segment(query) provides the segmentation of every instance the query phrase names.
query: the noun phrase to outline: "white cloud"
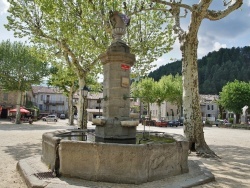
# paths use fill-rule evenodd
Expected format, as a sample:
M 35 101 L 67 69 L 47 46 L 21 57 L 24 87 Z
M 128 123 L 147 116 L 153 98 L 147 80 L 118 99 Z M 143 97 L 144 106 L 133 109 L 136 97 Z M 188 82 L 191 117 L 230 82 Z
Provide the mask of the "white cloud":
M 216 51 L 217 51 L 221 48 L 225 48 L 228 46 L 226 44 L 222 44 L 218 42 L 215 42 L 213 46 L 213 50 Z
M 7 13 L 8 7 L 9 9 L 9 2 L 8 4 L 7 0 L 0 0 L 0 15 L 1 15 L 5 13 Z

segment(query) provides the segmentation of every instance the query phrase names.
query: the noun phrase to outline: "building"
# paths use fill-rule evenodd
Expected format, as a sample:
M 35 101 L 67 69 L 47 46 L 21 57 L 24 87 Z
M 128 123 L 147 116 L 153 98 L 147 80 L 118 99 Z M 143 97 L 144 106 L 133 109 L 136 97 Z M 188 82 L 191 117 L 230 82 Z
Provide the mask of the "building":
M 206 119 L 210 121 L 215 121 L 218 117 L 219 111 L 218 104 L 215 102 L 218 100 L 219 96 L 217 95 L 200 95 L 200 105 L 202 116 L 202 120 L 205 121 Z M 180 109 L 177 108 L 177 106 L 166 101 L 164 101 L 161 105 L 161 118 L 163 118 L 167 120 L 174 120 L 179 119 L 180 115 Z M 152 119 L 158 119 L 159 109 L 158 105 L 155 103 L 151 104 L 150 103 L 150 107 L 151 115 Z
M 103 93 L 88 93 L 87 100 L 88 98 L 88 104 L 87 108 L 88 118 L 89 121 L 92 121 L 92 119 L 97 117 L 101 117 L 103 112 Z
M 37 86 L 32 86 L 32 90 L 30 94 L 28 96 L 33 103 L 33 104 L 39 108 L 40 114 L 40 115 L 57 114 L 58 116 L 61 114 L 68 114 L 68 97 L 64 95 L 62 91 L 55 87 Z
M 219 112 L 219 108 L 217 102 L 216 102 L 219 98 L 219 96 L 217 95 L 200 95 L 200 104 L 202 116 L 202 120 L 204 121 L 206 120 L 211 121 L 215 121 L 218 117 Z
M 1 89 L 0 90 L 0 117 L 1 119 L 5 119 L 8 118 L 9 114 L 9 110 L 16 107 L 17 101 L 17 96 L 16 92 L 12 91 L 13 92 L 7 92 Z M 21 99 L 21 102 L 20 106 L 25 106 L 26 101 L 25 100 L 25 92 L 24 92 Z
M 155 103 L 150 104 L 151 118 L 157 120 L 158 118 L 159 113 L 161 113 L 161 118 L 167 120 L 175 120 L 179 119 L 180 115 L 180 111 L 178 110 L 177 106 L 169 102 L 165 101 L 161 103 L 160 110 L 157 104 Z M 162 112 L 159 112 L 160 111 Z

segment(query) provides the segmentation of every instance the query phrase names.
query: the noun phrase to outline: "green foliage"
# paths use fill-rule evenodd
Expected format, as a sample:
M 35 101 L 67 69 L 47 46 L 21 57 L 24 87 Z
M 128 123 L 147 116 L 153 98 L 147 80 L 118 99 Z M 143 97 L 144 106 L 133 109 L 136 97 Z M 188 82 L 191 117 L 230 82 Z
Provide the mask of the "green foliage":
M 200 94 L 218 94 L 222 91 L 222 87 L 228 82 L 232 82 L 236 79 L 242 81 L 250 81 L 250 47 L 244 47 L 242 48 L 238 48 L 224 49 L 222 48 L 218 51 L 211 52 L 198 61 L 199 83 L 199 88 Z M 176 61 L 165 65 L 160 67 L 156 71 L 150 72 L 148 76 L 154 78 L 157 82 L 162 76 L 171 74 L 174 75 L 178 73 L 181 75 L 181 61 Z
M 163 76 L 159 81 L 159 83 L 163 86 L 165 95 L 165 100 L 167 100 L 167 101 L 177 105 L 180 108 L 182 105 L 182 95 L 183 91 L 182 82 L 182 78 L 181 76 L 177 74 L 178 75 L 172 76 L 173 75 Z
M 0 44 L 0 80 L 2 88 L 8 91 L 26 91 L 30 89 L 32 84 L 40 84 L 43 78 L 48 75 L 47 63 L 43 61 L 42 56 L 42 52 L 38 52 L 35 48 L 26 46 L 20 42 L 16 42 L 12 43 L 9 41 L 2 41 Z
M 54 62 L 54 66 L 51 67 L 50 70 L 51 75 L 48 81 L 48 85 L 56 86 L 57 87 L 61 89 L 59 90 L 62 90 L 66 96 L 69 96 L 69 93 L 72 88 L 73 93 L 79 88 L 78 79 L 71 67 L 64 66 L 61 64 L 55 64 Z
M 13 30 L 16 36 L 21 37 L 29 37 L 31 41 L 35 42 L 52 54 L 60 54 L 74 66 L 79 76 L 83 77 L 86 73 L 91 72 L 96 74 L 100 73 L 101 69 L 98 56 L 103 53 L 111 42 L 111 28 L 109 24 L 109 14 L 110 10 L 117 10 L 126 14 L 131 17 L 130 27 L 127 28 L 127 34 L 125 40 L 131 48 L 132 53 L 135 53 L 137 57 L 137 62 L 133 69 L 135 76 L 145 74 L 146 71 L 150 70 L 152 66 L 150 64 L 163 54 L 169 51 L 175 39 L 172 36 L 172 20 L 167 18 L 170 16 L 165 12 L 156 11 L 151 8 L 152 4 L 150 0 L 146 0 L 141 3 L 137 1 L 128 1 L 124 7 L 124 0 L 120 0 L 94 1 L 96 2 L 81 0 L 77 1 L 47 0 L 39 0 L 33 1 L 27 0 L 19 1 L 9 0 L 10 6 L 9 11 L 8 24 L 4 26 L 9 30 Z M 165 6 L 154 4 L 154 9 Z M 166 25 L 166 20 L 169 22 Z
M 205 122 L 206 125 L 210 125 L 210 121 L 206 119 Z
M 149 103 L 154 103 L 156 100 L 155 90 L 153 90 L 157 87 L 155 86 L 156 84 L 152 78 L 147 78 L 143 79 L 138 82 L 133 82 L 132 86 L 131 87 L 132 96 L 135 97 L 140 98 L 142 102 Z
M 234 118 L 229 118 L 229 123 L 233 124 L 234 122 Z
M 236 80 L 233 82 L 229 82 L 222 88 L 222 92 L 220 92 L 220 97 L 219 102 L 224 108 L 237 114 L 240 114 L 242 111 L 242 109 L 245 105 L 250 106 L 250 84 L 249 82 L 245 82 Z

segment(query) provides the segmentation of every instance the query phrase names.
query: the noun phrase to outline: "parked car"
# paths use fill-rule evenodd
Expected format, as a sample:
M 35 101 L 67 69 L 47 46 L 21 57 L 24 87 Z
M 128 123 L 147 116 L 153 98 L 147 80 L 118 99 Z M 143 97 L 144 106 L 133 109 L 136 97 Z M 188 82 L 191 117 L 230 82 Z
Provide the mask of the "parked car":
M 156 121 L 154 120 L 144 120 L 143 123 L 143 125 L 148 126 L 155 126 L 156 125 Z
M 173 127 L 174 126 L 178 127 L 180 124 L 181 123 L 177 120 L 171 120 L 167 122 L 168 126 Z
M 159 121 L 157 121 L 155 122 L 155 126 L 162 127 L 167 127 L 168 126 L 167 121 L 163 120 Z
M 227 121 L 229 120 L 223 119 L 225 120 L 221 119 L 217 119 L 215 122 L 215 124 L 216 126 L 221 125 L 230 125 L 232 124 Z
M 47 116 L 42 118 L 43 121 L 47 121 L 49 119 L 51 121 L 57 122 L 58 118 L 57 115 L 49 115 Z
M 184 117 L 180 117 L 178 121 L 180 122 L 180 126 L 183 126 L 184 121 Z
M 220 119 L 216 119 L 215 124 L 216 126 L 224 124 L 224 120 Z
M 60 114 L 60 119 L 65 119 L 66 118 L 65 114 Z

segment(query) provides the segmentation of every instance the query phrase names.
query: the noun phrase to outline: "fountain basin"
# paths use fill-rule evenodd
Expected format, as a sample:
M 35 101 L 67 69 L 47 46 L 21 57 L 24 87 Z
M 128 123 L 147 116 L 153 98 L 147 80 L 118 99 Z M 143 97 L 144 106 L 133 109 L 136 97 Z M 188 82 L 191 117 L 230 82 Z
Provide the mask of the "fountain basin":
M 121 121 L 121 125 L 125 127 L 134 127 L 139 125 L 139 121 Z
M 188 172 L 188 143 L 186 139 L 180 135 L 166 135 L 173 138 L 176 141 L 172 143 L 158 143 L 136 144 L 123 144 L 111 143 L 95 142 L 71 140 L 65 140 L 61 139 L 57 146 L 53 140 L 57 140 L 56 133 L 43 134 L 43 136 L 43 144 L 42 161 L 50 167 L 55 167 L 59 174 L 63 176 L 79 178 L 94 181 L 99 181 L 119 183 L 139 184 L 177 175 Z M 54 155 L 56 159 L 52 159 Z M 56 138 L 51 139 L 51 136 Z M 52 152 L 53 156 L 49 153 Z
M 93 119 L 92 122 L 93 125 L 100 126 L 104 126 L 106 123 L 106 119 Z

